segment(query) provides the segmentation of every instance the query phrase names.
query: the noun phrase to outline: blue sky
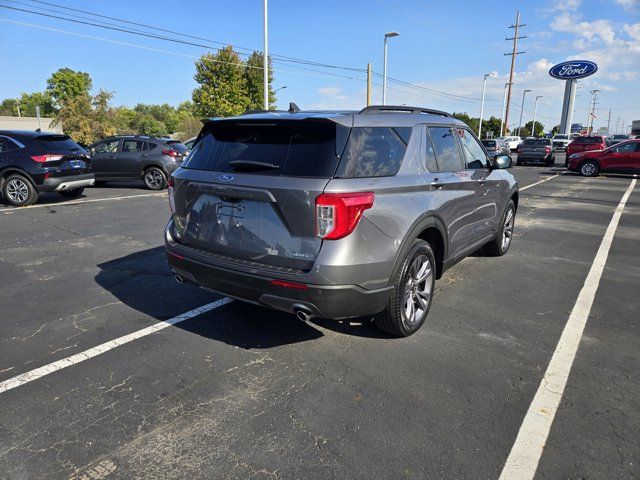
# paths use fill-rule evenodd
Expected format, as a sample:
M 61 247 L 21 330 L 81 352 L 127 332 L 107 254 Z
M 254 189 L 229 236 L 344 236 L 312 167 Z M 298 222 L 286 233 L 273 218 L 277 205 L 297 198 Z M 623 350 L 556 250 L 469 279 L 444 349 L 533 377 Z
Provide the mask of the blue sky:
M 503 40 L 513 32 L 506 27 L 514 22 L 516 7 L 521 12 L 526 38 L 520 44 L 525 54 L 518 57 L 511 121 L 517 121 L 523 89 L 531 89 L 523 115 L 525 121 L 531 120 L 534 95 L 541 95 L 537 118 L 549 127 L 558 123 L 564 83 L 549 77 L 547 71 L 553 64 L 568 59 L 583 58 L 596 61 L 601 68 L 596 75 L 580 82 L 574 121 L 585 122 L 590 89 L 601 89 L 595 127 L 606 125 L 607 110 L 612 109 L 612 131 L 619 119 L 628 125 L 640 115 L 640 0 L 573 0 L 521 2 L 502 0 L 472 1 L 425 0 L 421 1 L 377 0 L 307 1 L 269 0 L 270 52 L 345 67 L 365 68 L 370 60 L 375 72 L 382 72 L 383 33 L 396 30 L 401 35 L 390 40 L 388 73 L 392 77 L 444 93 L 433 93 L 389 83 L 388 103 L 412 104 L 479 115 L 483 74 L 495 71 L 498 77 L 488 79 L 485 116 L 501 113 L 503 87 L 508 74 L 510 45 Z M 115 92 L 114 105 L 133 105 L 138 102 L 177 104 L 192 97 L 194 60 L 207 49 L 170 43 L 0 8 L 0 98 L 13 97 L 25 92 L 44 89 L 47 77 L 61 66 L 90 72 L 96 87 Z M 252 49 L 262 49 L 262 0 L 206 1 L 112 1 L 49 0 L 57 4 L 99 13 Z M 304 108 L 359 108 L 365 104 L 365 75 L 360 72 L 276 63 L 274 87 L 288 86 L 278 93 L 279 106 L 284 108 L 291 99 Z M 57 9 L 27 0 L 0 0 L 0 4 L 32 10 Z M 373 100 L 380 102 L 380 87 L 376 84 Z M 119 42 L 77 36 L 62 31 Z

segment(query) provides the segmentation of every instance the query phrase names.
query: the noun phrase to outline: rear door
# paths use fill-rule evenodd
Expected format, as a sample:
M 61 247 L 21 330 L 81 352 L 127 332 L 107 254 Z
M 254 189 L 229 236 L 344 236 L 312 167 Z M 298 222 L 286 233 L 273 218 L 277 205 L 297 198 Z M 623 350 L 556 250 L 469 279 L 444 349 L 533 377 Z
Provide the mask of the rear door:
M 309 120 L 277 121 L 225 121 L 213 122 L 207 126 L 201 140 L 187 158 L 182 168 L 173 173 L 176 210 L 174 216 L 177 237 L 181 244 L 202 254 L 223 260 L 253 262 L 261 266 L 310 270 L 319 252 L 322 242 L 315 234 L 315 198 L 320 195 L 335 172 L 339 159 L 339 152 L 345 142 L 343 127 L 329 120 Z
M 143 159 L 143 155 L 147 155 L 144 151 L 145 142 L 138 139 L 124 138 L 120 150 L 116 155 L 116 159 L 114 163 L 114 168 L 120 178 L 139 178 L 139 176 Z
M 119 138 L 114 140 L 108 140 L 100 142 L 90 147 L 89 151 L 94 173 L 97 179 L 118 177 L 117 176 L 115 168 L 117 158 L 116 156 L 120 142 Z
M 634 163 L 634 157 L 636 157 L 636 148 L 640 143 L 632 142 L 621 142 L 606 150 L 600 160 L 602 169 L 618 171 L 627 171 L 631 172 L 635 170 Z

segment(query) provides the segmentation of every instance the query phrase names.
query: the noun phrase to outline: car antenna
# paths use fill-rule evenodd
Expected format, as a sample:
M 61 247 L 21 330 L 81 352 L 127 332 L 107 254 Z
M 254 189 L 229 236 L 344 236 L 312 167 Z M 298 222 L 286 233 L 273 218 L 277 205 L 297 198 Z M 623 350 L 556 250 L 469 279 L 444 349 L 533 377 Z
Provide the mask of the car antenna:
M 301 110 L 296 103 L 292 102 L 290 102 L 288 112 L 291 114 L 301 112 Z

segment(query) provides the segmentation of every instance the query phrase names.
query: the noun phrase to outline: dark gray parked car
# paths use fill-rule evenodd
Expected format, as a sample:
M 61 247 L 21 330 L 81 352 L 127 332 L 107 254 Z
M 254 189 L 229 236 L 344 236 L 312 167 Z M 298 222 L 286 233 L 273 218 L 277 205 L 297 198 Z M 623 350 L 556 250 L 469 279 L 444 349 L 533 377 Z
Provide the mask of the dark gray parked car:
M 555 155 L 556 151 L 551 139 L 545 138 L 527 138 L 518 146 L 517 153 L 517 165 L 522 165 L 532 163 L 543 163 L 547 166 L 553 166 L 555 163 Z
M 496 157 L 502 155 L 511 156 L 511 150 L 506 142 L 504 142 L 498 139 L 482 139 L 481 142 L 491 157 Z
M 491 158 L 467 126 L 445 112 L 411 107 L 371 106 L 359 112 L 268 112 L 206 122 L 190 155 L 172 177 L 169 194 L 173 214 L 165 231 L 167 258 L 179 282 L 189 281 L 238 299 L 296 314 L 303 321 L 315 316 L 336 319 L 372 315 L 378 328 L 399 336 L 411 335 L 423 324 L 431 305 L 435 281 L 447 268 L 484 245 L 490 255 L 503 255 L 510 248 L 519 193 L 513 176 L 503 169 L 511 166 L 510 157 Z
M 104 139 L 88 147 L 92 165 L 97 183 L 116 180 L 129 179 L 142 179 L 148 189 L 157 190 L 166 188 L 169 175 L 180 165 L 188 149 L 178 141 L 165 138 L 158 138 L 146 136 L 112 136 Z

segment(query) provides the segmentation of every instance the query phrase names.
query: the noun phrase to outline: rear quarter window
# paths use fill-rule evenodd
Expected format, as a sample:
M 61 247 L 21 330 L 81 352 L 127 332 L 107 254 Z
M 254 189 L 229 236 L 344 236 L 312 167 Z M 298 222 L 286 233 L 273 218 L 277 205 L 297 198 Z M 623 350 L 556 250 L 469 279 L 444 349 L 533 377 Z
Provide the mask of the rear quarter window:
M 42 136 L 36 137 L 36 143 L 47 152 L 55 153 L 74 152 L 83 153 L 86 151 L 68 136 L 64 135 L 46 135 Z
M 336 175 L 342 178 L 359 177 L 357 178 L 392 176 L 397 173 L 402 163 L 411 134 L 412 129 L 408 127 L 356 127 L 351 130 L 340 166 Z

